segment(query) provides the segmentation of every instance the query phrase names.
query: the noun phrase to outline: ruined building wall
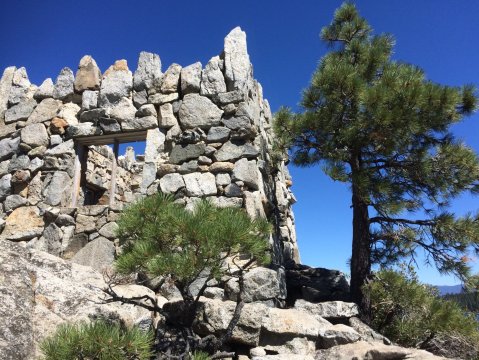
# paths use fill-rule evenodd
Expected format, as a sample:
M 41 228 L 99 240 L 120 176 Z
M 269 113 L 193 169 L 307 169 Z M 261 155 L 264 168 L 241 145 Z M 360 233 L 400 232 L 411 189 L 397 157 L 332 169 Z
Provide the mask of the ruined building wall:
M 218 206 L 241 206 L 253 217 L 265 215 L 274 225 L 272 245 L 275 250 L 274 263 L 279 266 L 292 260 L 299 261 L 292 209 L 291 179 L 284 162 L 272 160 L 272 116 L 268 102 L 264 99 L 261 86 L 254 78 L 247 50 L 245 33 L 236 27 L 225 39 L 223 53 L 212 58 L 204 67 L 199 62 L 185 67 L 173 63 L 163 74 L 159 55 L 141 52 L 136 72 L 132 73 L 124 60 L 117 61 L 102 75 L 94 60 L 88 55 L 81 59 L 76 75 L 68 68 L 62 69 L 55 83 L 49 78 L 38 87 L 31 84 L 24 68 L 9 67 L 4 71 L 0 85 L 0 237 L 89 265 L 93 254 L 103 254 L 105 261 L 111 260 L 116 252 L 115 229 L 119 213 L 125 204 L 160 191 L 173 194 L 178 201 L 190 208 L 200 197 L 208 197 Z M 146 138 L 145 156 L 138 161 L 127 155 L 116 160 L 118 153 L 102 145 L 122 143 Z M 92 195 L 88 193 L 92 188 L 100 191 Z

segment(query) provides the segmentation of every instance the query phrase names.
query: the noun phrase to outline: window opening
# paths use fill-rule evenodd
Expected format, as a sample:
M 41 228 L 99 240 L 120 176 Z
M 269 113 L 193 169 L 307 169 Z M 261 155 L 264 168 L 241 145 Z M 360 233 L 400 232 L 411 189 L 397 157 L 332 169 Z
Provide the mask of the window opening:
M 108 136 L 89 138 L 77 140 L 77 157 L 75 173 L 75 181 L 72 206 L 90 205 L 120 205 L 132 202 L 136 199 L 140 191 L 146 143 L 146 132 L 115 137 Z

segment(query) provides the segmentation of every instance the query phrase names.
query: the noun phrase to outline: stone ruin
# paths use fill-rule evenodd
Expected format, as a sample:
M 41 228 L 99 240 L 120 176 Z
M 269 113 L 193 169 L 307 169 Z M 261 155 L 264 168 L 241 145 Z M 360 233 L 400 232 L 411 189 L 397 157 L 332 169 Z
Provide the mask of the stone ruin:
M 117 249 L 115 239 L 115 221 L 123 207 L 141 197 L 151 195 L 159 191 L 174 195 L 178 202 L 190 207 L 202 197 L 207 197 L 219 206 L 243 207 L 251 217 L 267 217 L 275 226 L 271 241 L 274 251 L 274 263 L 278 269 L 286 262 L 299 262 L 292 207 L 295 200 L 290 188 L 292 182 L 285 163 L 272 159 L 272 116 L 268 101 L 263 98 L 262 87 L 253 77 L 253 70 L 247 50 L 245 33 L 236 27 L 225 39 L 224 49 L 219 56 L 215 56 L 203 67 L 200 62 L 184 67 L 173 63 L 163 74 L 160 58 L 157 54 L 141 52 L 135 73 L 130 71 L 125 60 L 119 60 L 102 74 L 94 59 L 88 55 L 82 58 L 75 75 L 71 69 L 63 68 L 54 83 L 49 77 L 38 87 L 30 83 L 25 68 L 8 67 L 4 72 L 0 84 L 0 239 L 22 242 L 29 247 L 99 268 L 104 265 L 101 259 L 96 265 L 90 254 L 102 247 L 111 260 Z M 118 152 L 119 144 L 146 140 L 145 153 L 137 157 L 129 150 L 122 157 Z
M 141 52 L 135 73 L 130 71 L 125 60 L 116 61 L 103 75 L 90 55 L 81 59 L 76 75 L 68 68 L 62 69 L 54 84 L 49 78 L 38 87 L 30 83 L 25 68 L 8 67 L 0 80 L 0 322 L 0 359 L 41 359 L 39 343 L 61 324 L 104 317 L 142 328 L 160 327 L 164 318 L 143 308 L 127 304 L 104 303 L 105 280 L 99 271 L 111 265 L 119 248 L 115 238 L 116 222 L 123 207 L 139 198 L 161 192 L 174 195 L 177 201 L 190 208 L 203 196 L 219 206 L 243 207 L 251 217 L 265 217 L 274 225 L 271 240 L 273 259 L 271 268 L 254 268 L 245 275 L 245 306 L 229 344 L 237 360 L 259 360 L 434 359 L 438 358 L 424 351 L 394 346 L 359 320 L 357 305 L 348 302 L 349 286 L 343 274 L 333 270 L 310 268 L 300 264 L 292 208 L 295 199 L 290 190 L 292 183 L 285 161 L 273 155 L 272 116 L 268 101 L 263 98 L 261 86 L 254 78 L 247 50 L 245 33 L 236 27 L 225 39 L 223 52 L 209 61 L 204 68 L 200 62 L 184 67 L 174 63 L 162 74 L 159 55 Z M 233 314 L 238 286 L 232 277 L 210 287 L 204 293 L 194 331 L 201 336 L 224 333 Z M 174 286 L 155 287 L 141 282 L 115 286 L 115 292 L 126 297 L 150 295 L 164 308 L 175 308 L 181 296 Z M 120 155 L 120 145 L 145 141 L 145 153 L 136 155 L 131 147 Z M 202 284 L 200 280 L 189 289 L 196 294 Z

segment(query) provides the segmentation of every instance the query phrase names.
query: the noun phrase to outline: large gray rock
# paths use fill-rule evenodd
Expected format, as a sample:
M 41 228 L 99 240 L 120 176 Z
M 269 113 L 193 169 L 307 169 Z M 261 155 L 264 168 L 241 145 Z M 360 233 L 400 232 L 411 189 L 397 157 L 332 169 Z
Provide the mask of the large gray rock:
M 4 175 L 0 178 L 0 201 L 3 201 L 7 196 L 11 194 L 11 182 L 12 176 L 9 172 L 8 174 Z
M 199 61 L 195 63 L 181 69 L 181 77 L 180 75 L 181 83 L 181 92 L 185 95 L 191 93 L 198 93 L 200 90 L 201 77 L 202 65 Z
M 227 173 L 218 173 L 216 176 L 216 182 L 218 186 L 226 186 L 230 184 L 231 182 L 231 178 L 229 174 Z
M 186 186 L 186 191 L 188 196 L 200 197 L 212 195 L 216 195 L 217 191 L 215 177 L 212 173 L 192 173 L 190 174 L 182 175 Z
M 54 206 L 67 206 L 71 195 L 71 179 L 67 172 L 63 171 L 55 171 L 52 176 L 45 181 L 45 185 L 43 190 L 44 200 L 45 203 Z
M 219 125 L 223 111 L 216 106 L 211 100 L 198 94 L 187 94 L 183 99 L 182 103 L 179 110 L 179 119 L 182 126 L 186 128 L 196 128 L 194 127 L 207 128 Z
M 8 170 L 10 161 L 9 160 L 5 160 L 0 162 L 0 177 L 1 177 L 9 173 L 9 171 Z
M 33 99 L 27 99 L 22 101 L 8 109 L 5 113 L 5 124 L 7 124 L 19 121 L 27 120 L 29 116 L 30 116 L 37 105 L 36 101 Z
M 239 186 L 234 183 L 232 184 L 228 184 L 225 188 L 225 195 L 229 197 L 241 196 L 242 198 L 243 194 L 243 191 L 240 186 Z
M 212 143 L 219 142 L 223 142 L 227 140 L 228 140 L 231 130 L 226 127 L 222 127 L 220 126 L 218 127 L 211 127 L 208 132 L 207 139 L 207 141 Z
M 158 121 L 156 116 L 147 116 L 145 117 L 136 117 L 132 119 L 127 121 L 123 121 L 121 124 L 121 129 L 124 131 L 132 131 L 152 129 L 158 127 Z
M 59 157 L 67 155 L 72 155 L 72 157 L 75 153 L 74 147 L 74 143 L 72 139 L 69 140 L 64 142 L 52 148 L 48 149 L 45 153 L 45 155 L 47 155 Z
M 362 360 L 394 360 L 398 359 L 419 360 L 435 360 L 444 359 L 446 358 L 436 356 L 423 350 L 403 348 L 398 346 L 390 346 L 379 343 L 370 343 L 363 341 L 360 341 L 344 345 L 335 346 L 325 350 L 319 350 L 316 354 L 315 360 L 349 360 L 353 359 Z
M 142 105 L 138 110 L 136 114 L 137 117 L 154 116 L 156 117 L 157 116 L 157 112 L 155 106 L 152 104 L 144 104 L 146 105 Z
M 81 108 L 77 104 L 73 103 L 69 103 L 63 104 L 59 109 L 57 113 L 57 116 L 62 119 L 66 121 L 69 126 L 76 125 L 78 124 L 78 113 L 80 112 Z
M 78 214 L 76 217 L 76 224 L 75 233 L 90 233 L 96 230 L 95 216 L 91 216 L 82 214 Z
M 0 272 L 2 276 L 0 283 L 0 320 L 2 324 L 0 328 L 0 359 L 36 359 L 42 357 L 39 347 L 40 342 L 55 331 L 59 325 L 66 322 L 91 321 L 99 317 L 121 321 L 127 326 L 151 324 L 151 316 L 149 311 L 136 306 L 118 303 L 102 304 L 105 295 L 101 289 L 106 287 L 102 275 L 89 267 L 67 262 L 59 258 L 40 251 L 31 250 L 8 241 L 0 241 Z M 153 291 L 141 286 L 122 285 L 114 288 L 120 294 L 126 296 L 154 295 Z
M 260 110 L 258 105 L 251 101 L 247 102 L 243 102 L 239 104 L 238 108 L 233 116 L 223 119 L 223 123 L 229 128 L 239 134 L 241 134 L 241 138 L 252 138 L 256 135 L 257 129 L 254 123 L 259 123 L 260 115 Z
M 18 150 L 20 142 L 20 137 L 16 137 L 18 138 L 10 139 L 12 138 L 7 138 L 0 140 L 0 161 L 4 160 L 13 156 Z
M 269 308 L 267 315 L 263 318 L 261 339 L 260 344 L 277 344 L 279 340 L 285 342 L 300 337 L 315 340 L 317 337 L 321 328 L 330 324 L 325 321 L 322 323 L 313 316 L 305 312 L 293 309 L 287 309 Z
M 133 94 L 133 101 L 136 107 L 137 106 L 138 107 L 143 105 L 147 103 L 148 101 L 148 94 L 146 90 L 136 91 L 134 89 Z
M 380 334 L 375 331 L 356 317 L 351 317 L 348 321 L 350 327 L 360 334 L 362 340 L 365 340 L 371 342 L 378 342 L 376 341 L 382 342 L 387 345 L 391 345 L 391 341 L 387 338 Z
M 231 172 L 234 168 L 234 164 L 230 162 L 226 162 L 216 161 L 218 162 L 214 162 L 209 168 L 209 171 L 216 174 L 217 173 L 227 173 Z
M 226 86 L 225 80 L 223 74 L 223 60 L 219 56 L 215 56 L 209 60 L 202 73 L 201 91 L 201 95 L 210 96 L 215 94 L 222 93 L 227 91 Z
M 7 196 L 3 204 L 4 206 L 4 211 L 8 213 L 9 212 L 21 206 L 23 206 L 27 204 L 27 200 L 23 197 L 15 194 L 16 195 L 11 195 Z
M 185 161 L 193 159 L 197 159 L 199 156 L 203 155 L 205 151 L 206 145 L 202 143 L 196 143 L 198 144 L 179 145 L 175 145 L 172 150 L 170 154 L 170 162 L 173 164 L 179 164 Z
M 159 93 L 153 94 L 148 97 L 148 102 L 156 105 L 160 105 L 178 100 L 179 98 L 179 93 L 175 92 L 176 93 L 163 94 Z
M 233 168 L 232 179 L 234 181 L 243 181 L 245 185 L 247 185 L 250 189 L 255 190 L 259 190 L 260 177 L 260 173 L 256 161 L 252 160 L 253 161 L 249 161 L 245 158 L 243 158 L 237 161 L 236 161 L 234 169 Z
M 146 143 L 145 150 L 145 162 L 156 162 L 158 157 L 164 150 L 165 134 L 157 128 L 153 129 L 147 131 Z
M 295 303 L 294 307 L 297 309 L 309 312 L 311 314 L 330 320 L 348 319 L 355 316 L 359 316 L 359 311 L 358 307 L 355 303 L 351 303 L 340 301 L 329 301 L 317 303 L 311 303 L 301 299 L 298 299 Z
M 276 271 L 267 268 L 257 267 L 247 272 L 244 278 L 244 301 L 246 302 L 263 301 L 272 300 L 280 296 L 280 287 Z M 225 292 L 228 299 L 235 301 L 239 291 L 238 280 L 233 278 L 226 283 Z
M 159 127 L 164 128 L 168 128 L 168 129 L 175 126 L 178 126 L 178 122 L 173 112 L 173 107 L 171 103 L 167 103 L 160 106 L 158 116 L 159 123 Z
M 61 101 L 50 98 L 46 98 L 40 102 L 29 117 L 27 123 L 28 124 L 38 123 L 48 121 L 54 118 L 62 105 Z
M 202 298 L 200 310 L 198 314 L 198 320 L 195 324 L 195 331 L 202 335 L 207 335 L 211 334 L 220 335 L 226 330 L 234 312 L 235 302 L 229 301 L 225 301 Z M 237 343 L 244 344 L 250 346 L 257 346 L 260 342 L 260 335 L 263 318 L 267 316 L 268 310 L 266 306 L 262 304 L 256 303 L 254 304 L 245 304 L 240 316 L 239 322 L 234 329 L 231 341 Z
M 99 106 L 107 106 L 119 102 L 124 97 L 129 97 L 133 86 L 133 76 L 127 65 L 126 60 L 117 60 L 105 73 L 101 83 L 100 91 L 98 101 Z
M 241 188 L 241 187 L 234 183 L 227 185 L 224 190 L 227 197 L 241 197 L 243 196 L 243 192 Z
M 85 90 L 82 95 L 82 107 L 81 105 L 82 110 L 90 110 L 96 108 L 98 105 L 98 96 L 99 92 L 97 91 Z
M 359 334 L 352 328 L 348 326 L 341 324 L 337 324 L 321 328 L 318 334 L 318 341 L 321 348 L 325 349 L 330 348 L 334 346 L 353 343 L 359 341 L 361 338 Z
M 0 140 L 7 137 L 11 136 L 16 130 L 16 125 L 15 123 L 7 124 L 9 125 L 4 124 L 4 119 L 3 121 L 0 117 Z
M 178 93 L 178 88 L 181 71 L 182 67 L 178 64 L 174 63 L 169 66 L 164 75 L 163 79 L 161 83 L 161 92 L 166 94 L 173 93 Z
M 102 236 L 108 239 L 115 239 L 117 236 L 118 227 L 117 223 L 113 222 L 108 222 L 100 228 L 99 233 Z
M 84 55 L 80 61 L 74 82 L 74 88 L 77 92 L 81 92 L 85 90 L 97 90 L 100 88 L 101 78 L 101 72 L 95 60 L 89 55 Z
M 220 93 L 214 96 L 213 98 L 215 102 L 220 104 L 221 106 L 225 106 L 229 104 L 234 104 L 239 103 L 245 100 L 245 93 L 239 90 L 235 90 L 233 91 L 226 92 L 224 93 Z
M 300 360 L 313 359 L 316 351 L 316 346 L 315 341 L 310 340 L 306 338 L 299 337 L 288 341 L 283 344 L 279 345 L 266 345 L 262 347 L 255 348 L 250 350 L 250 355 L 252 355 L 254 360 L 256 359 L 255 354 L 262 356 L 266 355 L 266 351 L 273 354 L 279 354 L 276 356 L 283 356 L 283 358 L 290 359 L 288 355 L 293 357 L 296 356 L 304 356 Z M 263 349 L 263 353 L 260 354 L 261 349 Z
M 2 76 L 0 80 L 0 120 L 4 118 L 4 114 L 8 107 L 8 102 L 10 90 L 12 86 L 12 82 L 16 67 L 11 67 L 7 67 L 3 72 Z
M 159 83 L 161 79 L 162 75 L 161 68 L 161 61 L 159 55 L 152 53 L 141 51 L 139 56 L 138 65 L 133 77 L 133 86 L 136 91 L 140 91 L 150 89 L 154 85 Z
M 137 110 L 133 104 L 131 99 L 126 97 L 122 97 L 117 103 L 111 105 L 108 109 L 107 113 L 110 117 L 118 120 L 121 125 L 124 121 L 126 123 L 134 121 Z
M 143 166 L 141 188 L 142 193 L 146 193 L 147 189 L 156 179 L 156 174 L 157 170 L 156 163 L 154 162 L 145 162 Z
M 23 100 L 34 96 L 30 92 L 31 83 L 30 83 L 25 67 L 20 67 L 22 68 L 15 69 L 13 74 L 12 81 L 12 85 L 9 90 L 8 98 L 8 102 L 12 105 L 17 104 Z
M 185 184 L 182 175 L 181 175 L 177 173 L 170 173 L 172 174 L 167 174 L 160 179 L 160 187 L 162 192 L 166 194 L 175 193 L 180 189 L 185 187 Z
M 70 126 L 67 129 L 67 133 L 69 136 L 74 138 L 77 137 L 96 135 L 100 134 L 100 128 L 94 125 L 94 123 L 90 122 L 85 122 L 83 123 L 79 123 L 78 125 Z
M 233 198 L 222 196 L 216 196 L 210 198 L 211 202 L 216 206 L 221 208 L 230 207 L 234 207 L 241 208 L 243 204 L 243 199 L 241 198 Z
M 259 152 L 254 146 L 248 143 L 246 143 L 227 141 L 214 155 L 215 160 L 221 162 L 235 160 L 243 157 L 248 158 L 254 158 L 258 156 Z
M 29 156 L 25 155 L 17 155 L 19 156 L 14 156 L 11 160 L 9 164 L 8 170 L 9 172 L 13 172 L 17 170 L 23 170 L 27 169 L 30 165 L 30 161 Z
M 121 127 L 117 120 L 116 119 L 108 118 L 103 118 L 99 120 L 98 124 L 101 129 L 105 134 L 116 133 L 121 132 Z
M 225 76 L 228 91 L 237 90 L 242 90 L 249 79 L 251 75 L 251 66 L 249 56 L 247 50 L 246 37 L 246 33 L 242 31 L 240 27 L 236 27 L 227 35 L 224 41 Z
M 45 146 L 46 148 L 49 144 L 49 139 L 48 134 L 45 127 L 42 123 L 36 123 L 27 126 L 21 130 L 21 141 L 26 144 L 32 147 Z
M 34 94 L 34 99 L 41 101 L 42 100 L 46 98 L 50 98 L 53 97 L 54 88 L 54 84 L 51 78 L 46 78 L 38 88 Z
M 64 67 L 60 72 L 56 80 L 54 88 L 53 97 L 56 99 L 64 100 L 69 98 L 73 95 L 74 91 L 74 82 L 75 80 L 73 72 L 69 67 Z
M 54 223 L 50 223 L 45 229 L 41 237 L 37 243 L 35 247 L 40 250 L 45 251 L 53 255 L 58 256 L 60 255 L 62 248 L 62 243 L 63 233 L 61 229 Z
M 340 271 L 321 268 L 312 268 L 305 265 L 296 265 L 292 268 L 287 270 L 286 273 L 288 288 L 287 290 L 289 302 L 293 302 L 297 299 L 303 299 L 310 302 L 337 301 L 349 301 L 349 284 L 344 275 Z
M 113 242 L 103 237 L 99 237 L 94 240 L 90 242 L 84 247 L 80 250 L 72 257 L 71 261 L 78 264 L 92 267 L 94 269 L 101 271 L 106 268 L 111 267 L 114 260 L 115 252 L 115 247 Z
M 19 241 L 31 239 L 42 234 L 44 230 L 44 221 L 42 216 L 41 216 L 38 208 L 34 206 L 24 206 L 16 209 L 6 218 L 6 222 L 4 230 L 0 235 L 0 238 L 15 241 Z

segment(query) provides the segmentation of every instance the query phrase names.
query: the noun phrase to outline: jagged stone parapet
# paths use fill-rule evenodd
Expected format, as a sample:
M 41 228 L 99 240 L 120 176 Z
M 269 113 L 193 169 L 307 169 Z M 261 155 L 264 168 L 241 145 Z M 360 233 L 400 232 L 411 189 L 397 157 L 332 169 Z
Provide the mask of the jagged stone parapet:
M 70 259 L 88 243 L 114 242 L 114 238 L 102 236 L 99 229 L 114 221 L 123 206 L 143 196 L 162 191 L 173 195 L 180 202 L 191 208 L 200 197 L 207 197 L 220 206 L 241 206 L 253 217 L 267 217 L 274 225 L 273 243 L 275 269 L 292 262 L 299 262 L 291 205 L 296 201 L 290 190 L 291 180 L 284 162 L 273 162 L 272 149 L 271 111 L 259 83 L 254 80 L 246 42 L 246 35 L 238 26 L 225 37 L 223 53 L 212 57 L 204 67 L 199 62 L 183 67 L 178 64 L 171 64 L 163 74 L 159 54 L 140 52 L 137 69 L 132 74 L 125 60 L 118 60 L 102 74 L 92 56 L 86 55 L 80 60 L 76 74 L 66 66 L 54 81 L 47 79 L 38 88 L 30 83 L 25 68 L 5 68 L 0 84 L 0 200 L 0 218 L 5 225 L 0 238 L 25 242 L 32 248 L 45 250 Z M 113 149 L 115 144 L 129 141 L 146 140 L 146 152 L 140 156 L 118 156 Z M 27 221 L 27 213 L 33 213 L 43 221 L 43 227 L 33 227 L 31 231 L 21 231 L 16 235 L 10 233 L 17 222 Z M 85 214 L 85 207 L 105 206 L 104 212 Z M 71 223 L 65 224 L 61 221 L 66 214 L 72 218 Z M 277 297 L 285 297 L 282 290 Z

